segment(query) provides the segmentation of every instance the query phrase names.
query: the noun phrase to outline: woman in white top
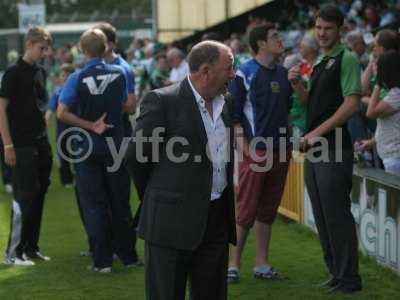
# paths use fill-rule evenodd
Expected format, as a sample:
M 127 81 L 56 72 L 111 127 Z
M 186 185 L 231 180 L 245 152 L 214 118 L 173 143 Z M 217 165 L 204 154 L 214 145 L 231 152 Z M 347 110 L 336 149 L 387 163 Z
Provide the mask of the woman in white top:
M 367 117 L 377 119 L 377 126 L 375 134 L 375 138 L 378 154 L 382 160 L 386 171 L 400 176 L 400 73 L 400 53 L 396 51 L 388 51 L 379 57 L 377 65 L 377 81 L 368 106 Z M 380 87 L 384 85 L 389 89 L 389 94 L 380 101 L 379 99 Z

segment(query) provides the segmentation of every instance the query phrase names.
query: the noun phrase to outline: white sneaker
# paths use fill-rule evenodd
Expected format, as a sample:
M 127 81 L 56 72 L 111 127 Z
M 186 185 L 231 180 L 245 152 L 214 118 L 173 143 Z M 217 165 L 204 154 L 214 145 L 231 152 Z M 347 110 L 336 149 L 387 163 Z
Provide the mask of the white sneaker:
M 14 257 L 12 258 L 6 258 L 4 262 L 7 265 L 24 266 L 34 266 L 35 264 L 34 262 L 28 259 L 18 258 L 19 257 Z
M 24 253 L 23 254 L 23 259 L 28 260 L 36 260 L 49 261 L 52 259 L 48 256 L 46 256 L 41 253 L 41 252 L 38 251 L 34 253 L 28 253 L 30 254 Z
M 93 271 L 100 273 L 111 273 L 112 271 L 111 267 L 106 267 L 104 268 L 93 268 Z
M 11 194 L 12 192 L 13 194 L 13 188 L 11 184 L 5 184 L 5 190 L 6 192 Z
M 80 256 L 88 257 L 92 256 L 92 252 L 88 251 L 82 251 L 78 254 L 80 254 Z
M 88 270 L 94 271 L 94 272 L 106 274 L 104 273 L 111 273 L 113 268 L 109 267 L 100 268 L 92 266 L 88 266 Z

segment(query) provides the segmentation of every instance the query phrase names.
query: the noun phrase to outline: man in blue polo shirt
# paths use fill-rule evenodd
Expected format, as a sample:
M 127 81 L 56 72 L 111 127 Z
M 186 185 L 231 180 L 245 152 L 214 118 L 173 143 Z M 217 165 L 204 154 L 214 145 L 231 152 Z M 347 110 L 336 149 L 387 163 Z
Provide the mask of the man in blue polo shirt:
M 136 108 L 135 81 L 134 74 L 132 68 L 120 55 L 115 52 L 117 40 L 116 30 L 110 23 L 101 23 L 93 27 L 101 30 L 105 35 L 107 39 L 107 46 L 105 54 L 105 61 L 110 64 L 119 66 L 123 71 L 125 75 L 127 83 L 127 100 L 124 109 L 123 120 L 125 136 L 130 137 L 132 136 L 132 125 L 128 115 L 134 113 Z M 139 266 L 143 263 L 139 260 L 136 249 L 136 227 L 137 225 L 133 218 L 129 201 L 130 196 L 120 200 L 126 200 L 124 201 L 126 216 L 124 217 L 131 220 L 131 230 L 130 241 L 132 242 L 134 250 L 134 255 L 137 261 L 136 265 Z M 126 177 L 126 186 L 130 191 L 130 179 Z M 120 246 L 115 245 L 116 249 Z
M 126 185 L 126 177 L 130 183 L 126 169 L 122 167 L 113 172 L 107 170 L 113 163 L 112 155 L 107 143 L 107 137 L 111 139 L 117 149 L 120 148 L 124 135 L 124 131 L 122 115 L 127 96 L 126 80 L 123 71 L 118 67 L 106 64 L 102 58 L 106 48 L 106 37 L 100 29 L 91 29 L 82 34 L 80 41 L 80 46 L 88 61 L 84 68 L 72 74 L 68 79 L 60 96 L 60 102 L 57 112 L 58 118 L 64 122 L 83 129 L 82 138 L 76 145 L 82 153 L 89 153 L 88 157 L 80 162 L 76 163 L 76 181 L 86 227 L 89 238 L 93 243 L 93 270 L 98 272 L 105 273 L 111 272 L 113 247 L 111 237 L 120 245 L 117 254 L 125 265 L 129 266 L 135 263 L 132 245 L 129 241 L 131 219 L 125 218 L 124 198 L 129 197 L 129 190 Z M 69 110 L 73 105 L 75 114 Z
M 136 107 L 135 84 L 135 79 L 133 71 L 131 66 L 118 54 L 115 51 L 117 47 L 117 39 L 116 30 L 111 24 L 107 23 L 101 23 L 93 27 L 101 30 L 105 35 L 107 39 L 107 46 L 104 58 L 106 62 L 113 65 L 117 65 L 121 67 L 126 77 L 127 83 L 127 89 L 128 93 L 127 100 L 124 111 L 124 116 L 123 118 L 125 130 L 125 135 L 129 137 L 132 136 L 132 127 L 131 123 L 129 119 L 129 114 L 135 113 Z
M 291 88 L 287 76 L 287 69 L 275 63 L 283 51 L 282 43 L 277 31 L 273 25 L 261 25 L 254 28 L 249 35 L 249 43 L 256 56 L 239 67 L 236 77 L 230 86 L 230 91 L 234 98 L 233 118 L 236 142 L 239 153 L 239 187 L 237 201 L 237 246 L 232 249 L 228 274 L 228 282 L 234 283 L 239 281 L 239 272 L 241 256 L 249 229 L 255 224 L 256 238 L 256 258 L 254 272 L 255 278 L 270 279 L 283 278 L 280 274 L 272 268 L 268 258 L 272 226 L 279 206 L 285 184 L 290 156 L 290 148 L 288 128 L 288 118 L 290 107 Z

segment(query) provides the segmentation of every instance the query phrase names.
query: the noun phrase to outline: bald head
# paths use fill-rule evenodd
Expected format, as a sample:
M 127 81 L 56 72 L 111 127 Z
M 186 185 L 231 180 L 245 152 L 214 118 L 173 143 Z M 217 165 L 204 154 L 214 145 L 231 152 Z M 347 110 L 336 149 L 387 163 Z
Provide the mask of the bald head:
M 207 101 L 212 101 L 215 97 L 226 93 L 229 81 L 233 79 L 235 75 L 233 68 L 233 55 L 231 49 L 222 43 L 215 41 L 203 41 L 193 47 L 188 56 L 188 61 L 190 72 L 190 81 L 201 96 Z
M 222 43 L 215 41 L 204 41 L 195 45 L 190 52 L 188 56 L 188 61 L 190 72 L 192 74 L 197 72 L 203 64 L 207 64 L 212 65 L 216 63 L 219 59 L 222 52 L 225 52 L 231 54 L 230 48 Z

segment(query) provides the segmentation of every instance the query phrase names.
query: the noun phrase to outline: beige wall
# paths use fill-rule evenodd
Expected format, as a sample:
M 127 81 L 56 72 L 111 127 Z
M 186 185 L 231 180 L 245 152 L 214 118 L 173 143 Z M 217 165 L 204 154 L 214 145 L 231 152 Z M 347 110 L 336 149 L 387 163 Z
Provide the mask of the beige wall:
M 209 27 L 241 14 L 245 12 L 272 1 L 273 0 L 158 0 L 157 9 L 158 18 L 157 22 L 158 26 L 158 39 L 163 42 L 169 42 L 186 37 L 192 34 L 197 30 L 203 30 Z

